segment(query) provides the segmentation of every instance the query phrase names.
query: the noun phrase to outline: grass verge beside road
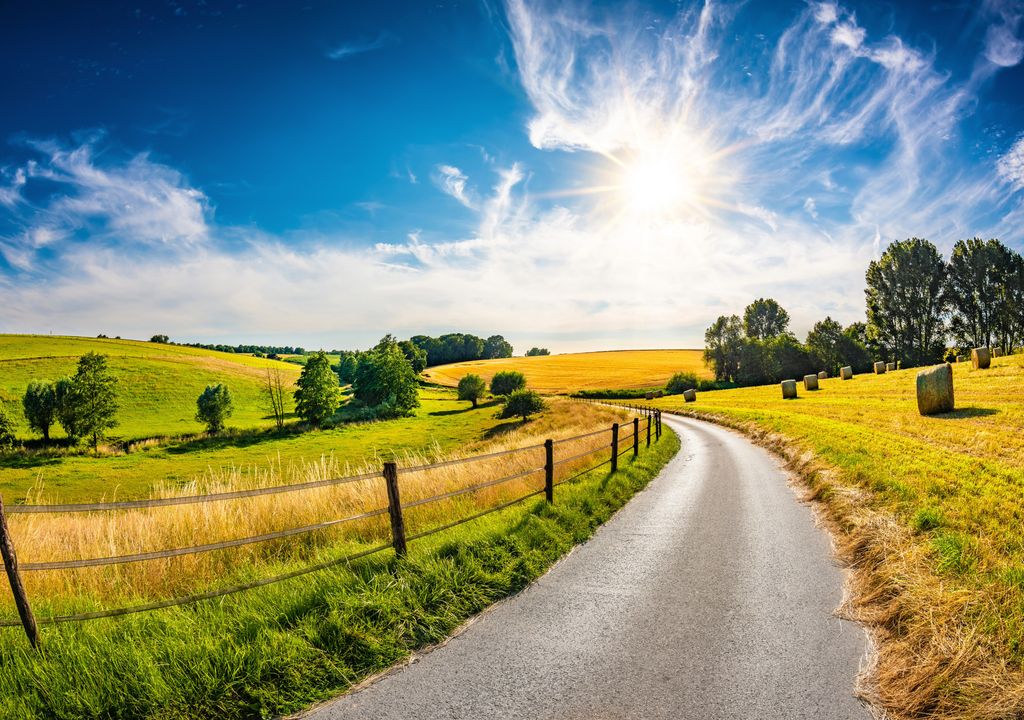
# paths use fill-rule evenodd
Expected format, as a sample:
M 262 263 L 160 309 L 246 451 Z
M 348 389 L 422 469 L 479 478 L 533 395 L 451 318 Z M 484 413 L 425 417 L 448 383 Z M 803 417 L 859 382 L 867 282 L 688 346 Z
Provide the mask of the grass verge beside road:
M 1019 718 L 1024 716 L 1024 355 L 996 359 L 990 370 L 975 370 L 965 363 L 954 366 L 957 411 L 943 416 L 920 417 L 915 402 L 915 370 L 859 376 L 850 381 L 824 380 L 818 392 L 801 391 L 798 400 L 783 401 L 778 385 L 698 394 L 697 403 L 686 404 L 678 396 L 652 402 L 653 406 L 734 426 L 783 455 L 804 479 L 833 522 L 842 555 L 853 571 L 852 615 L 875 631 L 879 654 L 873 698 L 896 718 Z

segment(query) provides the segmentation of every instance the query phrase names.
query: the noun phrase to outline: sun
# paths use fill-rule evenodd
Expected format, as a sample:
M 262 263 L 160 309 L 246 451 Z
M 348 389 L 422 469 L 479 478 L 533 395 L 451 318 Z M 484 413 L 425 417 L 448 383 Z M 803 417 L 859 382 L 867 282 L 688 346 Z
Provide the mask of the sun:
M 631 213 L 663 215 L 673 214 L 693 205 L 697 198 L 695 183 L 698 179 L 694 170 L 673 153 L 653 153 L 649 152 L 631 159 L 622 169 L 620 188 L 621 200 Z

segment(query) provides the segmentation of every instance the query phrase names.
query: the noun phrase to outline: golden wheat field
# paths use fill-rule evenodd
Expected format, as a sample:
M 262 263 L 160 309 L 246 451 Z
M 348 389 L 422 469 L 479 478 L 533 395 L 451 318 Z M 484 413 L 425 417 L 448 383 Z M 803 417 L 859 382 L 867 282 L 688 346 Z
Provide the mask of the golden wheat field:
M 529 387 L 544 393 L 565 393 L 580 390 L 657 388 L 663 386 L 674 373 L 682 371 L 695 373 L 698 377 L 711 379 L 714 375 L 704 366 L 701 349 L 664 349 L 660 350 L 630 350 L 577 353 L 529 357 L 518 357 L 457 363 L 429 368 L 422 374 L 427 380 L 453 388 L 463 376 L 470 373 L 479 375 L 489 382 L 496 372 L 508 370 L 520 371 L 525 375 Z

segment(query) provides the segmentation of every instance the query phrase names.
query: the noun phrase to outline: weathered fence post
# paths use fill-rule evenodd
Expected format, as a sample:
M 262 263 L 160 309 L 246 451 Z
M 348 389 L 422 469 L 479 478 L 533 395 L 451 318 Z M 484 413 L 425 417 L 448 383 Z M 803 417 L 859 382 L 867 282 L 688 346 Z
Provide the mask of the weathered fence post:
M 553 446 L 553 441 L 549 439 L 545 441 L 545 451 L 546 455 L 545 468 L 545 491 L 546 499 L 549 504 L 553 503 L 553 487 L 554 469 Z
M 638 456 L 639 452 L 639 418 L 637 417 L 633 419 L 633 455 L 635 459 Z
M 397 464 L 393 462 L 384 462 L 383 473 L 385 479 L 389 504 L 388 508 L 391 524 L 393 545 L 397 557 L 404 557 L 407 552 L 404 522 L 399 492 Z
M 651 442 L 651 418 L 649 414 L 647 415 L 646 432 L 646 444 L 649 449 Z
M 660 410 L 656 410 L 656 439 L 660 440 L 662 432 L 662 414 Z
M 37 626 L 18 571 L 17 559 L 14 546 L 8 528 L 2 498 L 0 496 L 0 551 L 20 618 L 29 640 L 33 648 L 38 648 L 39 643 Z
M 619 423 L 613 423 L 612 428 L 611 459 L 611 472 L 613 473 L 617 471 L 618 446 L 619 428 Z

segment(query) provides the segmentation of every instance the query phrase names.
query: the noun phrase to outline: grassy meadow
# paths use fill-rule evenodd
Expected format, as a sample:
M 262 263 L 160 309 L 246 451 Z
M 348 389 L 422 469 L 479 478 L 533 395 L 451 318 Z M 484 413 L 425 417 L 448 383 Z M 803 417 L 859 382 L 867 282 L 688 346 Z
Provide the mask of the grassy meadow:
M 457 363 L 428 368 L 423 374 L 426 379 L 441 385 L 454 387 L 465 374 L 472 373 L 479 375 L 489 382 L 495 373 L 506 370 L 514 370 L 524 373 L 529 387 L 544 393 L 566 393 L 582 390 L 662 388 L 673 374 L 682 371 L 692 372 L 701 378 L 712 379 L 713 376 L 703 363 L 702 350 L 684 349 L 680 350 L 625 350 L 508 358 Z
M 821 390 L 806 392 L 800 383 L 798 400 L 782 400 L 779 385 L 699 393 L 695 403 L 686 404 L 678 395 L 650 403 L 663 409 L 711 419 L 742 429 L 783 454 L 808 480 L 816 497 L 824 501 L 837 528 L 844 554 L 854 569 L 855 596 L 851 611 L 876 630 L 879 639 L 878 700 L 899 718 L 1009 718 L 1024 714 L 1024 354 L 995 359 L 990 370 L 974 370 L 969 363 L 954 364 L 955 412 L 922 418 L 915 403 L 915 369 L 821 381 Z

